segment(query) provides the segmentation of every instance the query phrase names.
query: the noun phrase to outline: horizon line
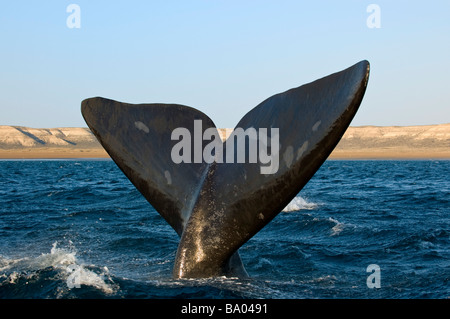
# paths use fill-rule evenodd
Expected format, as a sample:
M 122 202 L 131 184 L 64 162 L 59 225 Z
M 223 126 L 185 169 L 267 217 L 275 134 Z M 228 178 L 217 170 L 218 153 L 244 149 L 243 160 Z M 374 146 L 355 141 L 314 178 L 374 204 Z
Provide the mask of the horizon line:
M 450 121 L 446 123 L 428 124 L 422 124 L 400 125 L 378 125 L 374 124 L 358 125 L 350 125 L 349 127 L 355 128 L 372 127 L 412 127 L 431 126 L 446 125 L 450 125 Z M 0 127 L 15 127 L 37 129 L 51 129 L 72 128 L 76 128 L 89 129 L 89 127 L 87 126 L 62 126 L 42 127 L 38 127 L 23 125 L 0 124 Z M 233 129 L 237 127 L 235 127 L 215 127 L 218 129 Z

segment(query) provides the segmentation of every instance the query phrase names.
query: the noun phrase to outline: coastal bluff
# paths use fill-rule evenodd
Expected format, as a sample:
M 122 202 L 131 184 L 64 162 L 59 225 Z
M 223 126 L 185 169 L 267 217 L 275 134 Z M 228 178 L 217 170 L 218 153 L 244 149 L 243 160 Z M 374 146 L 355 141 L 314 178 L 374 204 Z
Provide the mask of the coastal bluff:
M 441 159 L 450 158 L 450 124 L 446 124 L 415 126 L 358 126 L 348 128 L 340 142 L 329 157 L 333 159 L 423 159 L 432 158 Z M 0 126 L 0 158 L 5 159 L 58 158 L 105 158 L 109 157 L 88 128 L 34 128 L 19 126 Z M 226 139 L 231 133 L 233 129 L 218 129 L 222 139 Z

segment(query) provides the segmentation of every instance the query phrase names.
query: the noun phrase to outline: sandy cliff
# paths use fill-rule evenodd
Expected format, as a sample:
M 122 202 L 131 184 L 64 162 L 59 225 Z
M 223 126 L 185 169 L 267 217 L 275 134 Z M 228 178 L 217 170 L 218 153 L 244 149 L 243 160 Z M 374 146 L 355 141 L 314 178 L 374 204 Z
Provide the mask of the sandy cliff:
M 415 126 L 397 127 L 399 126 L 388 127 L 366 126 L 360 127 L 349 127 L 338 145 L 332 154 L 332 158 L 450 158 L 450 124 L 442 124 L 440 125 Z
M 63 128 L 39 129 L 16 126 L 0 126 L 0 158 L 71 158 L 84 157 L 88 158 L 97 157 L 106 157 L 108 156 L 92 133 L 88 128 Z
M 330 157 L 346 159 L 353 158 L 357 159 L 366 158 L 450 158 L 450 124 L 397 127 L 379 127 L 375 126 L 351 127 L 347 130 L 342 139 Z M 14 126 L 0 126 L 0 158 L 84 158 L 109 157 L 88 128 L 60 128 L 42 129 Z M 231 133 L 232 129 L 220 129 L 221 138 L 225 138 Z

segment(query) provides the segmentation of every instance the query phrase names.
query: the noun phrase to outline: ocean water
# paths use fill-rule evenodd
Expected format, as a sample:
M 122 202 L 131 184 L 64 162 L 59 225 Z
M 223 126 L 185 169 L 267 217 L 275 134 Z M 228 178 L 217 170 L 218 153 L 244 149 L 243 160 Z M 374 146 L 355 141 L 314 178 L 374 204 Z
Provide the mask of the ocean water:
M 179 239 L 175 233 L 146 201 L 111 160 L 1 160 L 0 165 L 0 298 L 271 298 L 275 299 L 322 298 L 450 298 L 450 161 L 442 160 L 410 161 L 327 161 L 298 195 L 276 218 L 239 250 L 250 277 L 244 280 L 224 277 L 198 280 L 175 280 L 170 277 Z M 378 270 L 372 272 L 370 265 L 378 265 Z

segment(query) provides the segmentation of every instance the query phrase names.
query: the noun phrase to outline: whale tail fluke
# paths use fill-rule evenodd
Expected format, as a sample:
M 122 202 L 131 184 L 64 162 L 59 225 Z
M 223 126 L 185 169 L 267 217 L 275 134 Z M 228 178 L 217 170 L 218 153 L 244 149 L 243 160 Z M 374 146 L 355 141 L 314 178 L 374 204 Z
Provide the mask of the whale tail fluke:
M 176 257 L 173 273 L 175 277 L 246 276 L 245 271 L 237 250 L 277 215 L 298 193 L 324 162 L 341 138 L 354 116 L 364 96 L 369 74 L 369 62 L 361 61 L 350 68 L 268 98 L 245 115 L 225 143 L 217 143 L 218 132 L 212 120 L 201 112 L 190 107 L 174 104 L 128 104 L 98 97 L 82 101 L 82 114 L 89 127 L 112 158 L 129 179 L 181 238 Z M 187 136 L 200 137 L 191 143 L 180 144 Z M 252 157 L 255 151 L 259 151 L 259 156 Z M 265 135 L 263 139 L 254 132 Z M 239 152 L 245 155 L 239 159 Z M 270 139 L 266 134 L 270 131 Z

